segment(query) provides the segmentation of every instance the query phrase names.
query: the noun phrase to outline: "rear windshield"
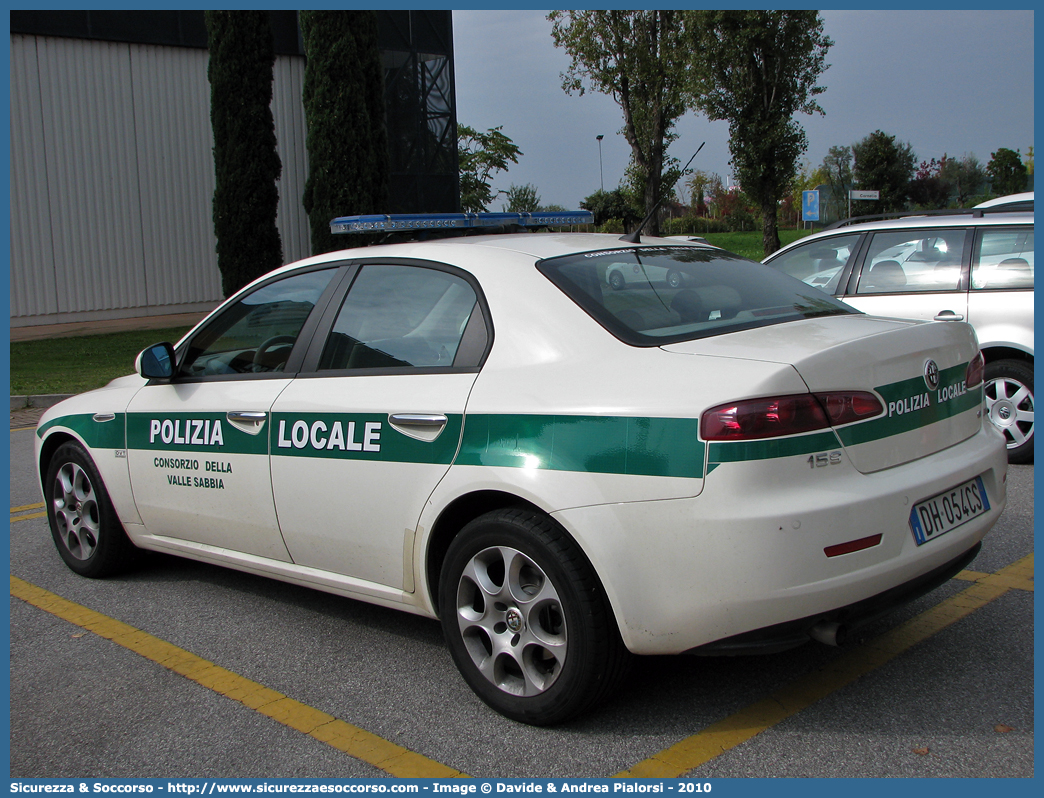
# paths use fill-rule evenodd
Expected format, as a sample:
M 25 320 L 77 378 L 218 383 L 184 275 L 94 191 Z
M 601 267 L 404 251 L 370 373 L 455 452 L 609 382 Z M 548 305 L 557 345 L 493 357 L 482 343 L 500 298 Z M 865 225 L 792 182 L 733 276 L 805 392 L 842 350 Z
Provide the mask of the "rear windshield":
M 634 248 L 580 254 L 545 260 L 538 264 L 539 270 L 616 337 L 635 346 L 655 346 L 820 316 L 858 313 L 855 309 L 779 271 L 720 250 L 687 246 Z

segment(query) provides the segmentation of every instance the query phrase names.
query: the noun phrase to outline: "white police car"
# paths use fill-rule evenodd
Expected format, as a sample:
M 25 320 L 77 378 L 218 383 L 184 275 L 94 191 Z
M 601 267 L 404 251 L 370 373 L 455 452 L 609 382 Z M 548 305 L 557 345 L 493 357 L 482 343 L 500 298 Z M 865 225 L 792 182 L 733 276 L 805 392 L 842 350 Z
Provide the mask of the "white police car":
M 634 242 L 605 234 L 527 233 L 384 245 L 325 254 L 274 271 L 233 296 L 176 344 L 154 345 L 138 358 L 137 373 L 48 410 L 38 426 L 36 451 L 51 529 L 60 555 L 75 572 L 96 578 L 125 568 L 137 547 L 177 554 L 440 619 L 453 657 L 466 681 L 485 702 L 508 717 L 539 725 L 563 721 L 602 700 L 622 679 L 629 654 L 729 653 L 779 650 L 814 638 L 835 644 L 857 625 L 947 579 L 967 564 L 1006 504 L 1004 440 L 983 415 L 983 362 L 969 325 L 871 318 L 775 270 L 708 246 L 657 239 Z M 419 219 L 356 217 L 334 220 L 334 229 L 480 226 L 483 218 L 464 215 Z M 622 263 L 650 274 L 681 273 L 679 287 L 657 278 L 615 292 L 606 282 L 607 268 Z

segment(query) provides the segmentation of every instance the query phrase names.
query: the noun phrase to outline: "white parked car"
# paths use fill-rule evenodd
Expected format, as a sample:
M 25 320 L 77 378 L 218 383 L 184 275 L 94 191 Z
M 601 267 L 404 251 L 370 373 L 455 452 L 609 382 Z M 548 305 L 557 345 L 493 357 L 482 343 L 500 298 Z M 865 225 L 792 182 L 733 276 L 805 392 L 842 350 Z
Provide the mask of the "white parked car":
M 1034 195 L 1032 191 L 998 197 L 983 202 L 976 205 L 975 208 L 980 209 L 989 209 L 1002 210 L 1010 212 L 1017 211 L 1033 211 Z
M 1005 434 L 1011 463 L 1032 462 L 1034 431 L 1034 233 L 1032 212 L 1010 212 L 1002 201 L 997 207 L 943 215 L 926 215 L 838 225 L 798 240 L 765 259 L 765 264 L 816 287 L 854 307 L 874 315 L 942 321 L 966 321 L 975 328 L 986 362 L 986 399 L 990 418 Z
M 35 451 L 53 539 L 68 567 L 89 578 L 111 575 L 131 563 L 136 548 L 166 552 L 440 619 L 452 657 L 477 696 L 506 716 L 537 725 L 560 722 L 603 700 L 621 680 L 630 654 L 771 652 L 814 639 L 838 644 L 852 628 L 944 581 L 969 563 L 1006 504 L 1004 441 L 983 414 L 983 363 L 972 327 L 870 317 L 774 270 L 711 247 L 653 238 L 634 244 L 609 235 L 525 233 L 385 245 L 324 254 L 273 271 L 229 299 L 175 345 L 158 344 L 139 355 L 136 374 L 59 404 L 42 416 Z M 613 292 L 604 275 L 616 263 L 683 275 L 682 288 L 655 279 Z

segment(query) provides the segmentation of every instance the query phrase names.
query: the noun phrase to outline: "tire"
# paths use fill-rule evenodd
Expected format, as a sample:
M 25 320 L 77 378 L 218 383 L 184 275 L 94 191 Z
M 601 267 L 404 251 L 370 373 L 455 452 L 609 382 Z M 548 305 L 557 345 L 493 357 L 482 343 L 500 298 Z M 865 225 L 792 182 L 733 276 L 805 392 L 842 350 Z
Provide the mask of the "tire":
M 57 550 L 68 567 L 76 573 L 89 578 L 102 578 L 122 572 L 135 562 L 137 550 L 130 541 L 114 509 L 92 459 L 78 443 L 68 442 L 58 448 L 49 462 L 44 485 L 48 521 Z
M 625 280 L 622 274 L 617 271 L 613 271 L 609 276 L 608 280 L 611 288 L 615 291 L 622 290 L 625 286 Z
M 1033 369 L 1031 364 L 1017 360 L 1006 359 L 992 362 L 986 365 L 984 374 L 986 405 L 990 420 L 1003 432 L 1007 445 L 1009 463 L 1024 464 L 1033 462 L 1033 444 L 1034 426 Z
M 682 284 L 682 277 L 681 273 L 675 270 L 671 270 L 667 272 L 666 281 L 670 288 L 679 288 Z
M 624 676 L 629 659 L 601 584 L 577 544 L 547 516 L 523 509 L 505 509 L 489 513 L 469 523 L 451 543 L 442 569 L 439 596 L 441 622 L 454 662 L 471 688 L 487 705 L 510 719 L 537 726 L 560 723 L 591 708 L 615 689 Z

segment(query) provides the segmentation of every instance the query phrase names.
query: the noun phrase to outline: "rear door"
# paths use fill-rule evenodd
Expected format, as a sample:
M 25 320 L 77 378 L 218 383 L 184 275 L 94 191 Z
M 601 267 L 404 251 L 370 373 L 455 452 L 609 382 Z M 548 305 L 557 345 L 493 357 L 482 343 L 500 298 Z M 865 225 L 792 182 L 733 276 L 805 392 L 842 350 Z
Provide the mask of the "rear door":
M 376 593 L 388 588 L 413 592 L 413 536 L 423 505 L 448 469 L 459 448 L 465 406 L 490 340 L 478 287 L 466 273 L 430 262 L 362 262 L 341 305 L 331 309 L 309 352 L 303 374 L 282 392 L 272 407 L 271 464 L 276 508 L 283 537 L 294 563 L 341 574 L 370 585 Z
M 985 228 L 978 231 L 972 260 L 971 287 L 969 298 L 969 320 L 975 328 L 983 348 L 1004 346 L 1019 349 L 1030 354 L 1034 352 L 1034 232 L 1032 226 L 1013 226 L 1000 228 Z

